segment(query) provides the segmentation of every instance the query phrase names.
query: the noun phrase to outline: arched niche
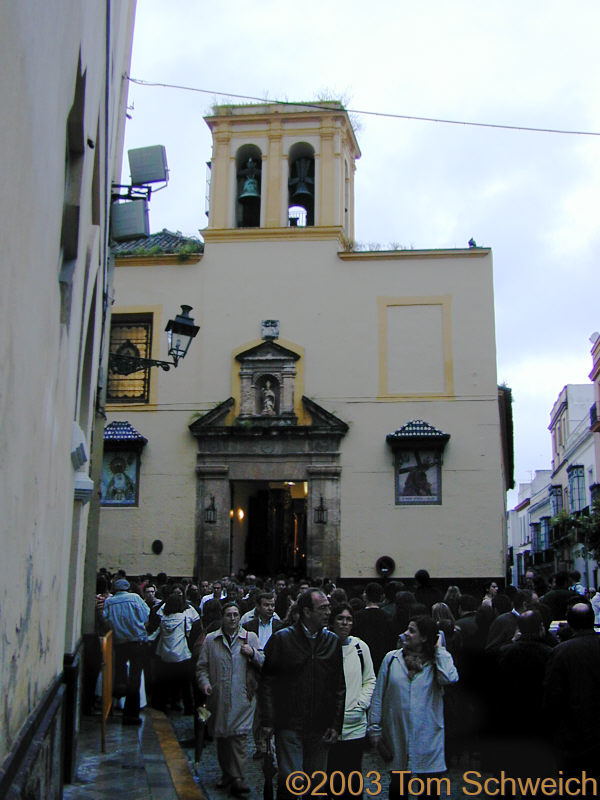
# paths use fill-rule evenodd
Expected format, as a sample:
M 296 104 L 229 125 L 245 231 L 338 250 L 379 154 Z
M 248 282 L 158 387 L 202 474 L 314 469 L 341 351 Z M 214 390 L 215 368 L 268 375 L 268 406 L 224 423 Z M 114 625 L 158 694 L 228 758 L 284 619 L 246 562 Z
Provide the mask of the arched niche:
M 253 144 L 247 144 L 239 148 L 236 154 L 236 181 L 235 210 L 236 228 L 260 227 L 262 183 L 262 153 L 259 147 Z
M 255 412 L 257 416 L 278 416 L 280 407 L 280 383 L 276 376 L 269 374 L 263 374 L 256 380 L 255 387 Z
M 288 225 L 314 226 L 315 195 L 315 155 L 314 148 L 306 142 L 298 142 L 291 146 L 289 153 L 288 206 Z M 301 221 L 291 222 L 291 220 L 298 220 L 302 215 L 298 214 L 298 209 L 304 209 L 306 213 L 305 218 Z

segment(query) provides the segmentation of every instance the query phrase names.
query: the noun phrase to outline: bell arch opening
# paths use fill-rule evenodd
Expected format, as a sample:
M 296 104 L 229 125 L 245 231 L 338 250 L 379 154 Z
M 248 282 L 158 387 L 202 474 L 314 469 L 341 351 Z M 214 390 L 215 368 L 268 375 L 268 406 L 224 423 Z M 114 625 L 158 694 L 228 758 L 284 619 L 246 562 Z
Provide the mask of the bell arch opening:
M 314 226 L 315 194 L 315 155 L 314 148 L 306 142 L 298 142 L 291 146 L 289 153 L 288 207 L 288 225 L 293 226 Z M 305 216 L 301 215 L 301 210 L 305 211 Z
M 236 181 L 235 210 L 236 228 L 260 227 L 261 210 L 262 168 L 262 153 L 259 147 L 255 145 L 250 144 L 240 147 L 236 154 Z

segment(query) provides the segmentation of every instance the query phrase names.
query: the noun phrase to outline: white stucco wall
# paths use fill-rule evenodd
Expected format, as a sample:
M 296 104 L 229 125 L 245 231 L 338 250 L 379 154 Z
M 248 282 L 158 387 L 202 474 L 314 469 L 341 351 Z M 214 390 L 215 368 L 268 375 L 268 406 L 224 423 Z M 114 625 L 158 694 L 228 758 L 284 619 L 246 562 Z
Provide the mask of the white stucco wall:
M 134 2 L 113 3 L 111 49 L 115 57 L 109 101 L 109 140 L 105 139 L 105 4 L 58 0 L 41 3 L 27 1 L 11 4 L 0 25 L 0 60 L 2 112 L 0 116 L 0 171 L 4 179 L 0 197 L 0 244 L 3 286 L 0 296 L 0 459 L 2 474 L 0 492 L 2 556 L 0 566 L 0 692 L 6 700 L 0 711 L 0 760 L 7 751 L 30 713 L 62 670 L 64 652 L 72 652 L 81 635 L 81 603 L 88 508 L 74 501 L 74 469 L 70 458 L 74 421 L 82 430 L 89 459 L 102 319 L 105 210 L 105 162 L 110 180 L 114 163 L 120 163 L 122 76 L 129 63 Z M 84 151 L 67 193 L 80 207 L 79 236 L 71 289 L 70 312 L 61 314 L 61 297 L 58 279 L 61 262 L 61 227 L 65 194 L 67 116 L 73 103 L 79 56 L 85 80 Z M 97 161 L 97 205 L 92 218 L 92 188 L 95 157 Z
M 377 556 L 392 554 L 402 575 L 426 566 L 434 576 L 502 575 L 504 571 L 504 504 L 497 397 L 491 255 L 488 251 L 402 253 L 378 259 L 341 260 L 337 240 L 297 241 L 292 237 L 282 241 L 209 242 L 199 264 L 117 267 L 115 278 L 116 304 L 114 309 L 163 305 L 163 324 L 183 301 L 194 307 L 193 316 L 201 328 L 184 363 L 173 373 L 151 375 L 157 386 L 157 403 L 149 410 L 118 409 L 110 418 L 128 419 L 150 442 L 142 454 L 142 492 L 151 490 L 152 506 L 102 512 L 100 564 L 116 565 L 121 552 L 115 549 L 119 532 L 143 525 L 145 539 L 161 538 L 170 516 L 172 487 L 149 476 L 176 474 L 183 494 L 171 526 L 177 541 L 170 573 L 191 574 L 194 562 L 194 441 L 186 430 L 193 413 L 206 411 L 236 392 L 232 380 L 232 352 L 259 337 L 261 319 L 279 319 L 281 339 L 303 348 L 304 393 L 351 426 L 341 445 L 342 576 L 372 576 Z M 415 388 L 400 374 L 387 375 L 388 384 L 405 395 L 381 397 L 381 371 L 389 369 L 390 360 L 381 355 L 381 306 L 393 302 L 437 303 L 442 297 L 446 313 L 441 355 L 447 377 L 443 392 L 410 396 Z M 399 507 L 394 504 L 393 455 L 384 437 L 417 417 L 452 435 L 444 455 L 441 507 Z M 119 565 L 134 572 L 159 570 L 159 560 L 140 555 Z M 407 373 L 418 376 L 421 362 L 418 347 L 413 349 Z

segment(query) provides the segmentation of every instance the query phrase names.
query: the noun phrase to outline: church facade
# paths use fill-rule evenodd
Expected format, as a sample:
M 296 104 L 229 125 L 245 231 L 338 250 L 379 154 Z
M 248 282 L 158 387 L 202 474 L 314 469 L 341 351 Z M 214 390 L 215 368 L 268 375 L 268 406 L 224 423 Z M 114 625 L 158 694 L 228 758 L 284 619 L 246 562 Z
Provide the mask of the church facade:
M 319 577 L 368 579 L 384 573 L 402 578 L 423 567 L 439 578 L 502 576 L 505 570 L 505 491 L 511 480 L 510 447 L 497 385 L 491 253 L 490 249 L 363 251 L 354 249 L 354 171 L 360 152 L 347 113 L 335 102 L 316 108 L 299 105 L 221 106 L 206 120 L 213 134 L 209 214 L 202 252 L 187 258 L 142 253 L 130 247 L 117 249 L 111 349 L 140 335 L 148 352 L 160 356 L 160 329 L 177 304 L 188 303 L 200 330 L 180 368 L 167 374 L 157 370 L 110 378 L 98 566 L 212 578 L 245 568 L 257 573 L 288 571 Z M 111 498 L 109 488 L 129 470 L 130 488 Z

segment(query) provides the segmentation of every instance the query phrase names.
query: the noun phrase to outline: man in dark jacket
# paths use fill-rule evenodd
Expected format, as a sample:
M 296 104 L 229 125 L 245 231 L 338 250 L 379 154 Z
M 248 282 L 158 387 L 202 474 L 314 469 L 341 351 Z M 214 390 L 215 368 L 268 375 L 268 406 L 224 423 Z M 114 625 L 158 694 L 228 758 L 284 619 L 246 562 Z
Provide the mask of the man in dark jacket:
M 298 792 L 295 786 L 287 786 L 287 777 L 298 770 L 310 774 L 318 770 L 326 771 L 328 746 L 335 743 L 342 728 L 345 702 L 345 687 L 341 644 L 336 635 L 325 629 L 329 618 L 329 602 L 320 589 L 309 588 L 298 599 L 300 619 L 296 625 L 282 629 L 272 635 L 265 648 L 265 657 L 259 689 L 259 704 L 265 739 L 269 739 L 274 731 L 278 764 L 278 800 L 294 797 L 306 790 L 306 786 Z
M 380 603 L 383 597 L 383 591 L 381 585 L 376 582 L 371 582 L 366 585 L 363 596 L 366 604 L 365 608 L 355 614 L 352 634 L 366 642 L 369 647 L 375 673 L 377 675 L 382 661 L 387 652 L 396 649 L 396 639 L 390 618 L 380 607 Z
M 273 594 L 269 592 L 260 592 L 256 597 L 254 616 L 248 621 L 243 624 L 243 628 L 249 631 L 256 633 L 259 638 L 260 645 L 263 650 L 272 634 L 285 627 L 285 624 L 274 616 L 275 604 L 275 599 Z
M 518 622 L 521 614 L 525 612 L 528 608 L 528 604 L 531 600 L 531 592 L 524 590 L 518 590 L 514 593 L 512 602 L 513 606 L 512 610 L 500 614 L 495 618 L 490 626 L 486 642 L 486 650 L 496 651 L 502 646 L 511 642 L 518 628 Z M 494 608 L 495 598 L 492 604 Z
M 414 576 L 415 580 L 415 587 L 414 594 L 417 602 L 425 605 L 430 613 L 433 605 L 438 602 L 442 602 L 443 597 L 440 591 L 432 584 L 430 576 L 427 570 L 423 569 L 418 569 Z
M 272 634 L 286 626 L 282 621 L 274 618 L 275 601 L 274 594 L 267 592 L 261 592 L 256 595 L 255 615 L 251 620 L 243 624 L 243 629 L 258 634 L 260 648 L 264 651 L 266 645 Z M 257 706 L 253 721 L 253 735 L 255 746 L 255 752 L 253 756 L 255 760 L 262 758 L 264 754 L 264 743 L 262 739 L 260 730 L 262 726 L 261 721 L 260 710 Z
M 560 765 L 568 775 L 581 776 L 582 772 L 598 777 L 600 773 L 600 694 L 597 689 L 600 672 L 600 636 L 594 632 L 594 612 L 589 603 L 581 602 L 573 605 L 567 612 L 567 621 L 574 634 L 572 638 L 556 646 L 549 658 L 546 671 L 544 702 L 547 712 L 552 717 L 555 742 L 561 761 Z
M 519 638 L 497 650 L 493 673 L 488 674 L 493 683 L 492 700 L 492 723 L 496 741 L 491 742 L 496 760 L 496 766 L 512 776 L 532 777 L 552 775 L 553 755 L 549 740 L 550 721 L 545 718 L 543 706 L 543 688 L 546 666 L 553 649 L 543 641 L 545 631 L 541 614 L 536 610 L 524 610 L 517 619 Z
M 541 602 L 548 606 L 552 610 L 552 620 L 562 620 L 566 619 L 568 604 L 573 595 L 569 590 L 569 579 L 567 571 L 560 571 L 555 574 L 553 588 L 540 598 Z

